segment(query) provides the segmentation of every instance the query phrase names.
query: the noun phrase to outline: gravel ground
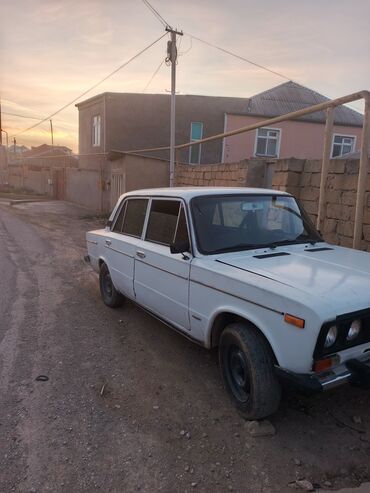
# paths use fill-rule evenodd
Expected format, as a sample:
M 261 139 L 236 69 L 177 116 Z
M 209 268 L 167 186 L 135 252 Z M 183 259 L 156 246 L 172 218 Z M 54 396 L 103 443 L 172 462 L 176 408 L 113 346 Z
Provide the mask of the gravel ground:
M 276 432 L 274 436 L 255 438 L 250 435 L 244 422 L 235 411 L 221 385 L 215 355 L 189 342 L 130 303 L 115 311 L 105 307 L 100 300 L 97 277 L 81 259 L 85 253 L 84 235 L 87 230 L 100 227 L 101 221 L 90 216 L 86 210 L 63 202 L 39 202 L 0 206 L 0 492 L 60 492 L 213 492 L 278 493 L 292 490 L 288 484 L 305 478 L 317 487 L 336 489 L 359 485 L 370 478 L 370 393 L 349 386 L 327 394 L 308 397 L 290 393 L 285 395 L 280 410 L 271 420 Z M 34 380 L 40 375 L 47 375 L 48 381 Z

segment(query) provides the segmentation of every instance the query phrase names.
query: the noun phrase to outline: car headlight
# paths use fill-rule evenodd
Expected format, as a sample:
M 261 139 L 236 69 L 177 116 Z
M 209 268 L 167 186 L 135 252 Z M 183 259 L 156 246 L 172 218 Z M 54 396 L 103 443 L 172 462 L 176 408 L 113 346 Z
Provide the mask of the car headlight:
M 347 335 L 347 341 L 352 341 L 357 338 L 361 330 L 361 320 L 360 320 L 357 319 L 352 322 Z
M 325 348 L 328 348 L 334 345 L 337 339 L 338 334 L 338 330 L 336 326 L 334 325 L 332 326 L 331 326 L 327 333 L 324 345 Z

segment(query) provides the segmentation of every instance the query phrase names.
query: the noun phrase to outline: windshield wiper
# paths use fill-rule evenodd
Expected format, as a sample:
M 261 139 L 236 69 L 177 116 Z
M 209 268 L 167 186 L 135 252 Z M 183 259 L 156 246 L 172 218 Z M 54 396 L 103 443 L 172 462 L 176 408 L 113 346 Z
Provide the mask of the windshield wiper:
M 312 245 L 314 245 L 320 240 L 317 240 L 319 239 L 298 237 L 294 239 L 289 239 L 268 243 L 264 245 L 263 246 L 267 248 L 275 248 L 279 246 L 289 245 L 294 244 L 301 244 L 308 243 Z
M 213 254 L 224 253 L 232 251 L 246 250 L 253 249 L 261 248 L 265 248 L 266 245 L 245 243 L 241 243 L 229 247 L 225 247 L 215 250 L 210 251 L 209 254 Z

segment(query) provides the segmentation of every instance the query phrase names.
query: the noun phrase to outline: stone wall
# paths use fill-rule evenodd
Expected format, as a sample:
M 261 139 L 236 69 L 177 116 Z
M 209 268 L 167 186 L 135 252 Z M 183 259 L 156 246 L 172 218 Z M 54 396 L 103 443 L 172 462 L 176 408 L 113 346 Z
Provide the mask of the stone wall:
M 261 159 L 253 159 L 249 160 L 243 160 L 236 163 L 201 165 L 193 165 L 177 164 L 175 171 L 175 186 L 207 186 L 248 187 L 270 187 L 272 174 L 269 171 L 270 167 L 274 165 L 274 162 L 259 160 Z
M 335 159 L 330 162 L 328 177 L 325 189 L 325 201 L 324 216 L 321 231 L 326 241 L 348 247 L 352 246 L 353 236 L 359 160 L 341 160 Z M 277 161 L 275 165 L 275 171 L 273 179 L 273 188 L 289 192 L 299 199 L 315 224 L 317 218 L 321 173 L 321 160 L 304 160 L 290 159 Z M 370 252 L 370 175 L 369 173 L 366 189 L 362 249 Z

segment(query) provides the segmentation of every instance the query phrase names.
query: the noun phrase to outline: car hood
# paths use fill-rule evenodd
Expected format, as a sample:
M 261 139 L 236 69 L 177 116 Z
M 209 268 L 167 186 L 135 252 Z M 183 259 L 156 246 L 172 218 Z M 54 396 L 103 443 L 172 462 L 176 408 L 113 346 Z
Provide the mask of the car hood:
M 310 295 L 319 297 L 321 301 L 325 301 L 335 305 L 337 314 L 344 313 L 366 308 L 370 308 L 370 254 L 352 249 L 320 244 L 319 247 L 309 247 L 302 245 L 293 245 L 266 251 L 248 251 L 236 254 L 226 254 L 219 257 L 215 260 L 229 266 L 270 279 L 304 292 Z

